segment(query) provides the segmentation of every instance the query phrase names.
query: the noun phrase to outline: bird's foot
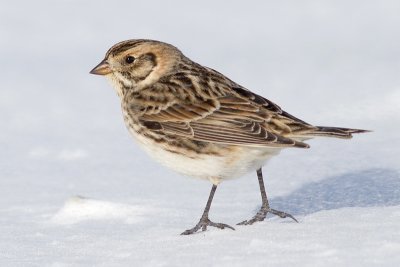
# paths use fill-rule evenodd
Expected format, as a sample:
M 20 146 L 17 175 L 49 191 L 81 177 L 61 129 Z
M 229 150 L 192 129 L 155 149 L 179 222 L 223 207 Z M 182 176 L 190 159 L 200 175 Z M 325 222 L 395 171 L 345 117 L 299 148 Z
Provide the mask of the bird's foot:
M 256 222 L 259 221 L 263 221 L 266 217 L 268 213 L 268 212 L 272 214 L 276 215 L 282 218 L 290 218 L 296 222 L 298 222 L 295 218 L 295 217 L 288 213 L 272 209 L 268 207 L 264 206 L 262 206 L 255 216 L 252 219 L 243 221 L 237 224 L 238 225 L 251 225 Z
M 221 229 L 228 228 L 234 230 L 236 230 L 231 226 L 226 224 L 220 223 L 215 223 L 210 220 L 209 219 L 207 216 L 203 216 L 197 224 L 196 226 L 181 233 L 181 235 L 189 235 L 194 233 L 201 229 L 202 231 L 206 231 L 208 225 L 209 226 L 215 227 Z

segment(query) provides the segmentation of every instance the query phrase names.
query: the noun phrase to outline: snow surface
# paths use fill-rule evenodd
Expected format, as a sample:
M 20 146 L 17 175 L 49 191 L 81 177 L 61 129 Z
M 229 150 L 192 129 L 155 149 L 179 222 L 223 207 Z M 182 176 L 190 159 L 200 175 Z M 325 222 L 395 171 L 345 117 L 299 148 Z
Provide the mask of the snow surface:
M 228 1 L 117 1 L 48 1 L 2 1 L 0 11 L 0 122 L 0 266 L 331 266 L 400 266 L 400 28 L 399 1 Z M 206 182 L 182 177 L 160 166 L 143 153 L 131 139 L 122 122 L 118 99 L 104 78 L 87 74 L 102 58 L 106 50 L 114 43 L 128 38 L 153 38 L 173 43 L 194 60 L 220 71 L 239 83 L 279 104 L 290 113 L 314 124 L 373 129 L 372 133 L 357 136 L 351 140 L 323 139 L 310 140 L 311 150 L 288 149 L 272 160 L 264 170 L 266 187 L 272 207 L 292 213 L 300 222 L 296 223 L 274 217 L 252 226 L 236 226 L 236 231 L 212 229 L 190 236 L 179 236 L 181 232 L 197 223 L 206 202 L 211 185 Z M 212 220 L 233 225 L 254 215 L 261 204 L 255 172 L 237 180 L 222 183 L 217 190 L 210 215 Z

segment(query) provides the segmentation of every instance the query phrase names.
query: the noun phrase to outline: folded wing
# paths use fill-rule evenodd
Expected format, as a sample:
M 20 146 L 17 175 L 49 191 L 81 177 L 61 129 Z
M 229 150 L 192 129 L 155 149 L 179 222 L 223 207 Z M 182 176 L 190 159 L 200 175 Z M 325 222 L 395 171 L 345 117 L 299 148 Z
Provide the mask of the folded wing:
M 234 145 L 264 147 L 301 147 L 305 148 L 310 147 L 306 144 L 288 137 L 296 131 L 314 129 L 314 127 L 292 116 L 285 116 L 285 113 L 278 106 L 264 98 L 242 88 L 236 88 L 237 90 L 232 90 L 231 93 L 221 97 L 193 102 L 180 101 L 163 109 L 146 113 L 139 118 L 140 122 L 151 130 L 161 132 L 172 135 L 177 135 L 199 141 L 211 142 Z

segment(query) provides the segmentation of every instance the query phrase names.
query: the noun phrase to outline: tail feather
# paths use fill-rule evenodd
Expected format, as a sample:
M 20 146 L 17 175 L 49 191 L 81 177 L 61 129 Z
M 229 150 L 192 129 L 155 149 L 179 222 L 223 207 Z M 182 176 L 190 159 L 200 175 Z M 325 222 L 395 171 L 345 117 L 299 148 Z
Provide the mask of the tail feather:
M 316 129 L 308 133 L 307 134 L 307 135 L 316 136 L 325 136 L 329 137 L 346 138 L 352 138 L 352 134 L 371 132 L 370 130 L 354 129 L 346 128 L 334 127 L 316 126 Z

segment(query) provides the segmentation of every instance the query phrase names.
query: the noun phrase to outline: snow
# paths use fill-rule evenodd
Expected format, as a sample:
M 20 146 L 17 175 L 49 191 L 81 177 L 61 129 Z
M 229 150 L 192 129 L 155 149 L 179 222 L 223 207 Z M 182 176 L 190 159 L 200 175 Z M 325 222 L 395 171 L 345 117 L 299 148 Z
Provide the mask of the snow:
M 59 211 L 51 218 L 51 222 L 58 224 L 74 224 L 89 220 L 119 220 L 123 223 L 133 223 L 142 220 L 141 217 L 150 209 L 144 205 L 139 205 L 135 206 L 96 200 L 92 199 L 88 199 L 80 196 L 76 196 L 69 199 Z
M 398 1 L 279 1 L 250 2 L 180 1 L 98 1 L 94 3 L 79 1 L 20 1 L 3 2 L 0 11 L 0 122 L 0 266 L 301 266 L 400 266 L 400 80 L 400 22 Z M 356 136 L 350 140 L 320 138 L 308 141 L 310 149 L 289 149 L 272 159 L 264 169 L 266 188 L 272 207 L 294 214 L 299 223 L 274 217 L 252 226 L 239 226 L 235 224 L 254 215 L 261 202 L 255 173 L 222 184 L 218 187 L 210 213 L 211 220 L 232 225 L 236 230 L 211 229 L 191 236 L 178 235 L 198 222 L 212 184 L 180 176 L 154 162 L 133 142 L 123 124 L 118 97 L 103 78 L 88 74 L 112 44 L 128 38 L 152 38 L 169 42 L 179 47 L 190 58 L 224 73 L 237 82 L 277 103 L 290 113 L 313 124 L 372 129 L 371 133 Z

